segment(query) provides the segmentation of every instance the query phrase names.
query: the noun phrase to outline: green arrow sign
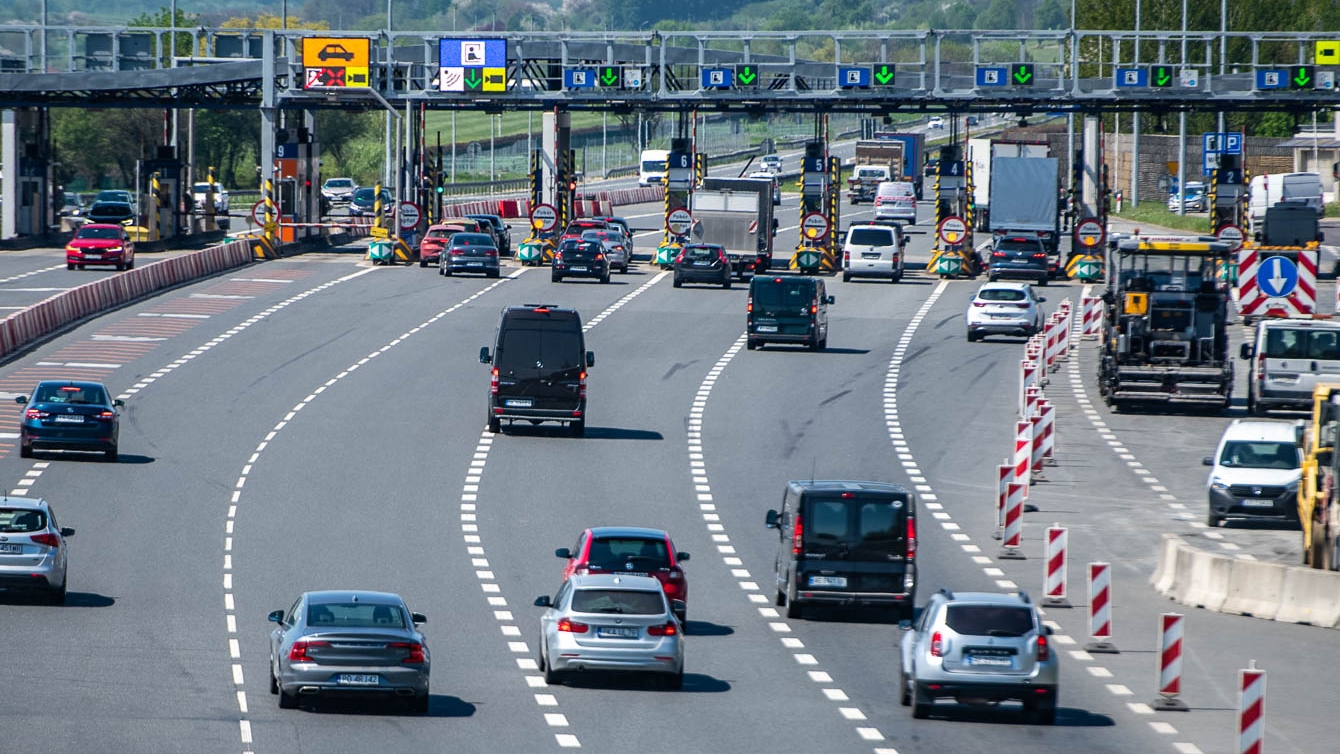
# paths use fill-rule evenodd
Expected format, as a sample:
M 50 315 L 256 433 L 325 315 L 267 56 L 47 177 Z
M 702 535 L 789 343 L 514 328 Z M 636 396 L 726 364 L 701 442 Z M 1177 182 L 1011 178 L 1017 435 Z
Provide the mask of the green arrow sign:
M 466 68 L 464 75 L 464 83 L 467 89 L 473 90 L 477 90 L 481 88 L 483 83 L 482 70 L 478 68 Z
M 1172 72 L 1170 67 L 1164 66 L 1155 66 L 1150 68 L 1149 77 L 1150 86 L 1158 88 L 1164 88 L 1172 86 Z
M 1077 264 L 1077 276 L 1083 278 L 1089 278 L 1096 277 L 1098 272 L 1098 266 L 1096 262 L 1084 261 Z
M 1030 85 L 1032 81 L 1034 73 L 1032 64 L 1023 63 L 1011 65 L 1011 71 L 1012 83 L 1016 85 Z
M 607 87 L 612 87 L 617 85 L 620 81 L 621 76 L 618 68 L 610 66 L 602 67 L 599 77 L 601 83 Z
M 742 65 L 735 68 L 735 81 L 738 86 L 751 86 L 755 84 L 758 74 L 752 65 Z
M 1311 88 L 1313 81 L 1313 69 L 1309 66 L 1297 66 L 1291 69 L 1290 83 L 1292 88 L 1298 89 Z
M 882 64 L 877 71 L 874 72 L 874 79 L 880 85 L 892 85 L 895 77 L 895 73 L 893 68 L 886 64 Z

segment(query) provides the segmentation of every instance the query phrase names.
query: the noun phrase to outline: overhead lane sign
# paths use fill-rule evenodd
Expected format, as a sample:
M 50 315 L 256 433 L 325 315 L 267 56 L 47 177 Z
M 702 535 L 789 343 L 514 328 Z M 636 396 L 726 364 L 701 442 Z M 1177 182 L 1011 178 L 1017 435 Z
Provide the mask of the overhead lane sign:
M 730 68 L 701 68 L 701 89 L 728 89 L 732 88 L 734 79 L 734 70 Z
M 976 68 L 976 87 L 986 87 L 1007 86 L 1009 82 L 1009 69 L 1005 67 L 998 67 L 980 66 Z
M 1167 65 L 1157 65 L 1149 67 L 1147 76 L 1148 86 L 1156 88 L 1168 88 L 1173 86 L 1173 79 L 1174 73 L 1172 67 Z
M 1127 87 L 1138 87 L 1143 88 L 1148 86 L 1149 78 L 1149 70 L 1142 68 L 1122 68 L 1116 70 L 1115 80 L 1115 84 L 1118 88 Z
M 564 88 L 569 90 L 574 89 L 580 89 L 595 88 L 598 79 L 596 69 L 592 68 L 568 68 L 564 70 Z
M 735 88 L 757 88 L 760 84 L 760 76 L 756 65 L 750 64 L 742 64 L 734 67 L 734 84 Z
M 1034 66 L 1030 63 L 1017 63 L 1010 66 L 1011 79 L 1010 84 L 1017 86 L 1031 86 L 1034 82 Z
M 369 67 L 371 40 L 366 38 L 345 38 L 307 37 L 302 40 L 302 58 L 304 70 L 304 89 L 369 88 Z
M 474 39 L 444 38 L 439 41 L 439 90 L 444 92 L 467 93 L 503 93 L 507 91 L 507 39 Z
M 864 67 L 840 67 L 838 70 L 838 79 L 839 87 L 845 89 L 868 88 L 871 86 L 871 69 Z

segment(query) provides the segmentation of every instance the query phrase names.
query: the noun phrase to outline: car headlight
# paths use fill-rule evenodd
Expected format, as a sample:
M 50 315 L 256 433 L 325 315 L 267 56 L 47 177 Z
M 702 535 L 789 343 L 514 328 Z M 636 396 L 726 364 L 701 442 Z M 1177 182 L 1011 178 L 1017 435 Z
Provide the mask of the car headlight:
M 1297 492 L 1299 489 L 1301 480 L 1293 480 L 1285 489 L 1290 492 Z
M 1216 479 L 1211 479 L 1211 488 L 1215 490 L 1223 491 L 1227 491 L 1229 489 L 1229 485 L 1220 480 Z

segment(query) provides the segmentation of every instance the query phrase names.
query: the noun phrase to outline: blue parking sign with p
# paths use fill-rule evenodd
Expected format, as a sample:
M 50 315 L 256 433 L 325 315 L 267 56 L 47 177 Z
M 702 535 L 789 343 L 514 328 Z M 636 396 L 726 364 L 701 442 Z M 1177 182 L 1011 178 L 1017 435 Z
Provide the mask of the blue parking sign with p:
M 1242 148 L 1243 134 L 1239 132 L 1230 132 L 1222 134 L 1223 138 L 1221 144 L 1221 148 L 1225 154 L 1238 155 L 1242 154 Z

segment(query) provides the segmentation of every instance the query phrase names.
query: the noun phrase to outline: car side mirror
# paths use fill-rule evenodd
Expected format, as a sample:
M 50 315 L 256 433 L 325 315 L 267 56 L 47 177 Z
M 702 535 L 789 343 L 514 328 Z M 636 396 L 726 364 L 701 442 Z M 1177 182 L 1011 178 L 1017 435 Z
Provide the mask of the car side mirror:
M 17 404 L 23 405 L 28 402 L 28 396 L 18 396 L 14 399 Z
M 765 524 L 766 528 L 780 528 L 779 513 L 775 510 L 768 510 L 765 519 Z
M 1048 300 L 1044 297 L 1039 296 L 1036 300 L 1040 303 L 1044 303 Z
M 898 622 L 898 626 L 901 630 L 906 631 L 911 629 L 912 625 L 912 620 L 904 618 Z
M 1054 629 L 1050 626 L 1044 626 L 1044 633 L 1049 636 L 1054 635 Z
M 825 303 L 830 304 L 835 304 L 835 295 L 828 295 L 825 299 Z
M 683 614 L 687 611 L 687 606 L 685 601 L 677 599 L 670 600 L 672 609 L 677 614 Z
M 425 615 L 421 613 L 413 612 L 411 614 L 411 619 L 413 624 L 418 625 L 426 623 L 427 619 Z
M 271 622 L 282 624 L 283 622 L 284 610 L 274 610 L 269 613 L 268 620 Z
M 535 598 L 534 605 L 540 607 L 552 607 L 552 601 L 550 596 L 546 595 Z
M 554 551 L 555 556 L 560 558 L 569 559 L 573 557 L 571 551 L 567 548 L 559 548 Z
M 686 561 L 690 560 L 690 553 L 686 552 L 676 552 L 676 559 L 679 561 Z
M 1245 360 L 1249 360 L 1252 358 L 1253 344 L 1249 342 L 1241 343 L 1240 350 L 1240 359 Z
M 125 405 L 123 399 L 114 399 L 112 403 L 113 407 L 122 407 Z
M 74 528 L 67 527 L 63 527 L 59 530 L 62 537 L 71 537 L 75 535 L 76 531 Z
M 492 356 L 488 347 L 483 347 L 480 349 L 479 358 L 481 363 L 488 364 L 492 363 Z
M 1202 465 L 1209 466 L 1214 466 L 1214 460 L 1212 456 L 1206 456 L 1202 458 Z
M 586 351 L 586 364 L 588 368 L 595 366 L 595 355 L 593 351 Z

